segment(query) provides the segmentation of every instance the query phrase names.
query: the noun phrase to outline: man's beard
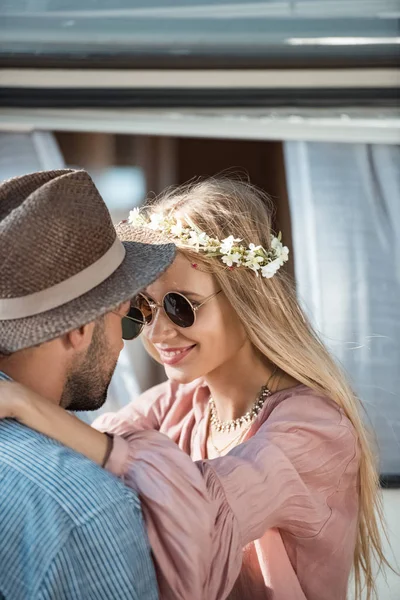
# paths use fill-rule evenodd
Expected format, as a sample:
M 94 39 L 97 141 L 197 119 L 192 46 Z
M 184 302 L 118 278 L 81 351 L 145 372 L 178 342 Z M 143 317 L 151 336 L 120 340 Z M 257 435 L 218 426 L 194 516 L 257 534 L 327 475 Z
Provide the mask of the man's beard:
M 91 343 L 84 358 L 71 368 L 65 384 L 61 400 L 61 406 L 71 411 L 93 411 L 102 407 L 106 400 L 109 385 L 116 366 L 117 360 L 108 365 L 112 353 L 108 345 L 104 329 L 104 323 L 100 320 L 95 327 Z

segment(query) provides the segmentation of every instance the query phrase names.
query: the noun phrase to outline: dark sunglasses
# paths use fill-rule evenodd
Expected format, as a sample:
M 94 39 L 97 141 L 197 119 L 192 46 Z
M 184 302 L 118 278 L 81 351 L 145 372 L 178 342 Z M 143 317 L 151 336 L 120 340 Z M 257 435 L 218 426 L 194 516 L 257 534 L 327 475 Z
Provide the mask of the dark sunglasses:
M 138 337 L 142 331 L 145 324 L 144 316 L 138 308 L 131 304 L 128 314 L 122 318 L 122 338 L 125 340 L 132 340 Z
M 161 305 L 151 300 L 143 294 L 139 294 L 131 304 L 128 314 L 122 319 L 123 339 L 132 340 L 140 334 L 145 324 L 150 325 L 158 309 L 163 309 L 166 315 L 173 324 L 183 328 L 191 327 L 195 323 L 197 311 L 209 301 L 220 293 L 222 289 L 206 298 L 200 304 L 192 302 L 182 294 L 178 292 L 169 292 L 164 296 Z

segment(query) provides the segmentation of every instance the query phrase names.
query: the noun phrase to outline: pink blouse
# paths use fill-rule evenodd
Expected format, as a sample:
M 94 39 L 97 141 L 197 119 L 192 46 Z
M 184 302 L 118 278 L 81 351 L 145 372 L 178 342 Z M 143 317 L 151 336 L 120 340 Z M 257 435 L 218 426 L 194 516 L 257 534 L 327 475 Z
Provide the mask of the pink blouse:
M 157 571 L 161 599 L 208 600 L 228 598 L 232 600 L 345 600 L 355 546 L 358 511 L 358 484 L 359 450 L 353 426 L 335 403 L 302 385 L 273 394 L 263 408 L 248 433 L 246 441 L 221 458 L 206 460 L 209 390 L 202 381 L 184 385 L 166 382 L 150 390 L 117 413 L 103 415 L 94 423 L 98 429 L 116 434 L 115 445 L 107 467 L 139 493 Z

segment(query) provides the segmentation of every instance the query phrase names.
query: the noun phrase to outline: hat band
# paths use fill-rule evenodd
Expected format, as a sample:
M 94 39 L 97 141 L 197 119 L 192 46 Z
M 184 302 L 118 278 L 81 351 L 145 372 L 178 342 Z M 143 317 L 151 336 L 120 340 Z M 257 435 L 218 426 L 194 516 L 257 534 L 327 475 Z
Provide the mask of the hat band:
M 85 269 L 65 280 L 49 288 L 21 297 L 0 299 L 0 320 L 10 320 L 30 317 L 59 307 L 83 295 L 102 283 L 116 271 L 123 261 L 125 256 L 125 248 L 117 236 L 111 247 L 102 257 Z

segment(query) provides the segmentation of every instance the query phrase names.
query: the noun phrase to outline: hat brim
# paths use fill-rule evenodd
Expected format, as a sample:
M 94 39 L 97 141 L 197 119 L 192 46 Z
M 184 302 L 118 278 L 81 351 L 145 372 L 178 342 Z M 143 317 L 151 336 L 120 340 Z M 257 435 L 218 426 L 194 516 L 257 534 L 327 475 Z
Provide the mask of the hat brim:
M 174 259 L 176 251 L 175 246 L 170 243 L 162 243 L 164 240 L 150 232 L 142 230 L 136 230 L 128 235 L 123 235 L 125 227 L 119 230 L 117 225 L 117 232 L 126 250 L 126 254 L 124 260 L 114 273 L 102 283 L 83 295 L 61 306 L 46 312 L 26 318 L 4 321 L 0 321 L 0 354 L 10 354 L 17 351 L 38 345 L 56 338 L 76 328 L 80 327 L 113 310 L 122 303 L 130 299 L 153 282 L 170 266 Z

